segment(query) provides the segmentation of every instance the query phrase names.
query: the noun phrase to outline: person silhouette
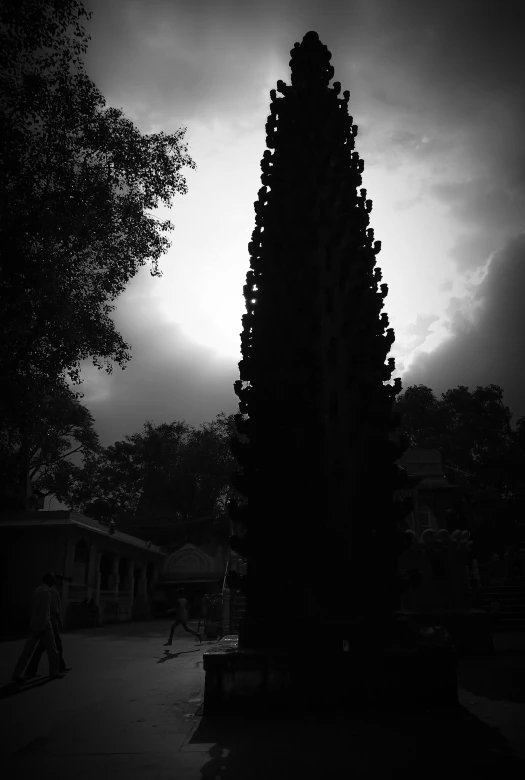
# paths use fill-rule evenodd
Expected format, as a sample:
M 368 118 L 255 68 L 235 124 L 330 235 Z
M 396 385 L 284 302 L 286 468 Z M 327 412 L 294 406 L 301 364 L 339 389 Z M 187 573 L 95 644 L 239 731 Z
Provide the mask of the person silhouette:
M 51 599 L 50 616 L 56 646 L 59 658 L 59 672 L 64 673 L 71 670 L 71 667 L 67 667 L 63 657 L 63 646 L 60 631 L 62 627 L 61 608 L 61 601 L 59 592 L 56 581 L 67 581 L 71 582 L 72 578 L 59 574 L 54 574 L 55 583 L 50 590 Z M 30 660 L 26 670 L 25 677 L 29 678 L 37 676 L 39 663 L 46 648 L 45 638 L 41 638 L 36 647 Z
M 42 579 L 42 584 L 34 590 L 28 638 L 17 663 L 11 679 L 14 684 L 21 682 L 23 672 L 37 644 L 42 640 L 48 656 L 49 666 L 49 679 L 56 679 L 64 676 L 59 669 L 59 655 L 57 651 L 51 618 L 51 589 L 55 584 L 55 579 L 53 573 L 46 573 Z
M 167 614 L 176 614 L 176 619 L 171 626 L 168 640 L 163 646 L 170 646 L 173 640 L 173 636 L 176 628 L 181 625 L 187 633 L 190 633 L 198 637 L 199 641 L 202 641 L 201 634 L 191 628 L 187 625 L 188 615 L 188 605 L 187 600 L 184 595 L 184 589 L 180 587 L 177 591 L 176 607 L 167 611 Z

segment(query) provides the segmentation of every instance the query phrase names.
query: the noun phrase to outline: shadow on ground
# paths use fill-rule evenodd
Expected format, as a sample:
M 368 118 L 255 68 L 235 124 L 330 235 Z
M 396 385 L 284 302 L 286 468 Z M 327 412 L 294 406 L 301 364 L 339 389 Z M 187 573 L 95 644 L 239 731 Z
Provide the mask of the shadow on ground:
M 173 622 L 172 618 L 168 617 L 151 620 L 116 623 L 109 623 L 101 626 L 80 628 L 65 628 L 60 631 L 63 636 L 73 636 L 119 640 L 123 641 L 133 638 L 147 639 L 152 638 L 164 638 L 164 642 L 169 635 L 170 626 Z M 16 641 L 25 641 L 27 637 L 27 631 L 15 631 L 11 633 L 7 632 L 0 634 L 0 643 Z M 200 623 L 196 620 L 189 620 L 188 625 L 196 630 Z M 175 640 L 189 635 L 181 630 L 175 634 Z M 202 644 L 216 643 L 218 639 L 203 639 Z M 202 633 L 202 623 L 200 629 Z
M 172 653 L 169 651 L 164 651 L 164 657 L 160 658 L 156 663 L 160 664 L 177 658 L 182 655 L 198 652 L 200 648 L 198 647 L 193 650 L 186 651 L 182 651 L 177 653 Z
M 0 699 L 8 698 L 8 697 L 22 694 L 48 683 L 51 682 L 49 677 L 40 678 L 40 677 L 23 684 L 10 683 L 0 688 Z
M 111 639 L 117 641 L 125 641 L 131 638 L 150 639 L 157 638 L 162 639 L 164 643 L 168 639 L 170 627 L 174 620 L 168 618 L 151 621 L 135 622 L 127 622 L 112 624 L 88 628 L 66 629 L 61 632 L 64 636 L 70 635 L 73 636 L 83 636 L 98 639 L 96 638 Z M 182 630 L 177 631 L 174 638 L 174 642 L 178 639 L 190 636 Z M 198 621 L 189 621 L 189 626 L 193 628 L 197 629 Z M 203 639 L 202 644 L 219 641 L 215 639 L 211 640 Z
M 169 627 L 172 621 L 167 619 L 162 620 L 134 622 L 110 623 L 100 626 L 87 628 L 67 629 L 62 631 L 62 635 L 84 636 L 96 639 L 97 638 L 120 640 L 127 640 L 130 638 L 144 638 L 142 639 L 167 637 L 169 633 Z
M 169 627 L 172 621 L 159 619 L 151 621 L 139 621 L 110 624 L 106 624 L 102 626 L 79 628 L 63 628 L 60 633 L 64 636 L 99 637 L 103 638 L 126 639 L 132 637 L 151 638 L 168 636 L 169 632 Z M 25 641 L 27 638 L 27 630 L 21 631 L 5 632 L 0 635 L 0 643 L 16 641 Z
M 460 707 L 455 713 L 447 715 L 425 715 L 417 717 L 391 713 L 382 715 L 366 713 L 354 719 L 344 716 L 332 716 L 274 720 L 249 720 L 238 718 L 203 717 L 188 744 L 188 749 L 197 750 L 207 744 L 209 759 L 200 768 L 204 779 L 219 777 L 223 780 L 268 780 L 284 780 L 292 776 L 306 780 L 340 776 L 336 771 L 355 778 L 379 777 L 411 780 L 415 778 L 472 777 L 478 780 L 500 776 L 525 777 L 525 763 L 514 755 L 499 732 Z

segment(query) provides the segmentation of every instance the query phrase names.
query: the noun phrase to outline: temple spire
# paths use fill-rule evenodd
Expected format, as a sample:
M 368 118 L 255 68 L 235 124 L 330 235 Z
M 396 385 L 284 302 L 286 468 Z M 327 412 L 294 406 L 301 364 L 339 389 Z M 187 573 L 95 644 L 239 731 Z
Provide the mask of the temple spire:
M 327 46 L 322 44 L 316 31 L 310 31 L 303 38 L 302 43 L 296 43 L 290 53 L 291 82 L 293 87 L 300 91 L 321 90 L 327 88 L 334 75 L 334 69 L 330 62 L 332 55 Z

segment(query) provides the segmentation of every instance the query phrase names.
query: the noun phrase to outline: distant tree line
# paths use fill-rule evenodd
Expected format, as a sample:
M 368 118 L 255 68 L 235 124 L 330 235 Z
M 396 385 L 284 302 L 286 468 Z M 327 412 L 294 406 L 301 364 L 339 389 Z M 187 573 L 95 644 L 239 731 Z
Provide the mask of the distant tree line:
M 479 386 L 473 391 L 463 386 L 448 390 L 438 400 L 431 389 L 423 385 L 415 385 L 407 388 L 396 400 L 394 408 L 400 419 L 400 431 L 406 438 L 410 448 L 435 448 L 440 450 L 448 479 L 452 484 L 460 484 L 473 489 L 490 490 L 505 498 L 525 498 L 525 416 L 517 420 L 515 429 L 511 428 L 512 411 L 503 403 L 503 389 L 497 385 Z
M 172 545 L 189 541 L 197 544 L 215 540 L 225 544 L 231 532 L 225 506 L 234 493 L 230 483 L 234 462 L 230 449 L 231 438 L 237 436 L 233 417 L 220 413 L 214 421 L 203 424 L 197 429 L 181 421 L 156 425 L 146 421 L 142 430 L 106 448 L 99 448 L 84 459 L 84 468 L 75 472 L 59 497 L 74 509 L 107 523 L 113 521 L 117 527 L 156 543 Z
M 213 537 L 225 542 L 230 534 L 225 505 L 231 497 L 239 497 L 229 483 L 236 464 L 231 450 L 231 438 L 238 439 L 234 415 L 219 414 L 216 419 L 196 429 L 184 422 L 154 424 L 147 421 L 141 430 L 105 448 L 100 445 L 93 417 L 78 399 L 56 397 L 47 401 L 39 418 L 34 420 L 30 442 L 30 475 L 36 489 L 47 495 L 53 495 L 73 509 L 136 534 L 153 542 L 175 544 L 190 540 L 200 543 Z M 399 431 L 410 448 L 437 448 L 441 453 L 446 477 L 450 483 L 460 486 L 472 510 L 488 499 L 496 502 L 492 533 L 510 533 L 509 528 L 519 524 L 525 502 L 525 418 L 519 418 L 514 429 L 510 425 L 512 414 L 503 402 L 503 391 L 499 386 L 491 385 L 470 390 L 463 386 L 447 391 L 438 400 L 430 388 L 414 384 L 399 395 L 394 408 L 399 420 Z M 1 441 L 4 451 L 18 448 L 17 443 L 5 437 Z

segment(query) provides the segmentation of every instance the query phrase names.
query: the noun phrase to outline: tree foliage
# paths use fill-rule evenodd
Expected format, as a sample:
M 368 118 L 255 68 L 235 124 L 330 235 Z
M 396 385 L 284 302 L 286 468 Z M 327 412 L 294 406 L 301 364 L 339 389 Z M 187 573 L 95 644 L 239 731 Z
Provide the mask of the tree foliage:
M 227 417 L 222 412 L 215 420 L 196 429 L 183 422 L 156 424 L 146 422 L 141 432 L 128 436 L 85 460 L 83 471 L 78 473 L 76 481 L 69 486 L 69 495 L 62 498 L 77 510 L 105 519 L 113 516 L 122 527 L 139 523 L 153 526 L 157 522 L 183 523 L 207 516 L 218 517 L 224 513 L 229 494 L 229 482 L 234 462 L 229 452 L 229 439 L 234 429 L 233 416 Z
M 112 316 L 115 301 L 142 266 L 149 264 L 153 275 L 160 275 L 159 260 L 170 244 L 166 234 L 174 228 L 169 220 L 160 220 L 153 211 L 160 205 L 171 206 L 174 195 L 188 191 L 180 169 L 195 166 L 184 143 L 185 128 L 172 133 L 142 134 L 119 108 L 110 107 L 85 70 L 83 62 L 89 39 L 83 24 L 91 15 L 78 0 L 7 0 L 0 5 L 0 332 L 0 415 L 25 433 L 25 464 L 19 478 L 27 477 L 29 440 L 32 420 L 46 418 L 42 402 L 56 392 L 60 400 L 68 390 L 68 381 L 79 382 L 81 362 L 88 359 L 110 372 L 114 363 L 124 367 L 130 357 L 129 348 L 116 328 Z
M 80 475 L 82 458 L 93 457 L 100 449 L 99 437 L 94 428 L 94 420 L 88 409 L 80 403 L 76 394 L 69 390 L 56 391 L 41 399 L 40 414 L 33 417 L 29 433 L 13 421 L 5 420 L 0 430 L 0 473 L 4 486 L 17 484 L 19 473 L 26 473 L 34 489 L 46 495 L 55 495 L 61 498 L 67 494 L 70 483 Z
M 523 495 L 525 473 L 525 418 L 518 419 L 515 431 L 511 426 L 512 413 L 504 403 L 502 387 L 496 385 L 478 386 L 473 390 L 463 386 L 447 390 L 438 400 L 431 389 L 423 385 L 413 386 L 406 389 L 396 400 L 395 410 L 401 417 L 401 431 L 407 438 L 411 447 L 436 448 L 441 451 L 447 477 L 451 482 L 478 490 L 492 489 L 504 497 Z
M 186 183 L 180 171 L 183 166 L 195 167 L 183 142 L 184 128 L 171 135 L 160 133 L 144 135 L 117 109 L 110 107 L 86 73 L 81 58 L 90 40 L 80 22 L 90 16 L 79 2 L 63 0 L 4 2 L 1 13 L 2 87 L 0 97 L 1 146 L 0 151 L 0 196 L 1 200 L 0 243 L 2 253 L 1 320 L 3 335 L 1 358 L 4 368 L 30 370 L 54 380 L 65 372 L 76 381 L 81 361 L 90 357 L 110 370 L 112 360 L 122 365 L 130 358 L 127 346 L 111 320 L 112 304 L 141 266 L 151 262 L 152 274 L 159 275 L 158 261 L 169 245 L 165 234 L 173 227 L 169 221 L 161 221 L 150 211 L 160 204 L 170 206 L 175 193 L 186 193 Z

